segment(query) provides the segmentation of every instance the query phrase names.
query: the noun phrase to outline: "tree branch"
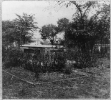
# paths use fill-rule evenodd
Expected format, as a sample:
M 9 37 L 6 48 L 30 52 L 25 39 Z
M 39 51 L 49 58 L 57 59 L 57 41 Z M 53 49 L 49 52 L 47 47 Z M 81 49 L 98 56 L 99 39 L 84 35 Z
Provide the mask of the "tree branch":
M 80 7 L 76 2 L 77 1 L 69 1 L 74 4 L 79 11 L 79 12 L 81 16 L 82 19 L 82 11 Z

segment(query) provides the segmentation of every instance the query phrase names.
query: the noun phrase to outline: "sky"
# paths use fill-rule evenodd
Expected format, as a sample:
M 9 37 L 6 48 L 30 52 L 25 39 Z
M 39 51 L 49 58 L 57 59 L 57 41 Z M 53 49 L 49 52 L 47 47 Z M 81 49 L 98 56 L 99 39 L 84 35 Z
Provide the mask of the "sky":
M 72 18 L 72 16 L 75 12 L 76 11 L 74 5 L 71 6 L 67 8 L 66 7 L 61 5 L 61 6 L 56 3 L 58 2 L 54 1 L 3 1 L 2 4 L 2 20 L 12 20 L 16 18 L 17 18 L 16 14 L 20 15 L 24 15 L 22 14 L 25 13 L 29 14 L 34 15 L 35 19 L 35 22 L 39 23 L 37 25 L 40 29 L 43 25 L 52 24 L 57 25 L 58 18 L 59 19 L 64 18 L 68 18 L 70 21 Z M 34 37 L 40 38 L 40 34 L 36 31 L 35 33 L 34 31 Z M 82 3 L 81 1 L 80 3 Z
M 58 19 L 66 17 L 65 18 L 71 19 L 70 20 L 72 19 L 72 15 L 73 15 L 75 11 L 74 7 L 71 7 L 67 8 L 64 6 L 62 6 L 62 7 L 58 5 L 56 1 L 3 1 L 2 4 L 2 20 L 12 20 L 16 18 L 17 18 L 16 14 L 21 15 L 24 13 L 30 14 L 33 15 L 34 13 L 35 20 L 38 24 L 36 25 L 41 28 L 43 25 L 52 24 L 57 25 L 57 23 Z M 38 32 L 33 33 L 39 38 L 40 36 Z

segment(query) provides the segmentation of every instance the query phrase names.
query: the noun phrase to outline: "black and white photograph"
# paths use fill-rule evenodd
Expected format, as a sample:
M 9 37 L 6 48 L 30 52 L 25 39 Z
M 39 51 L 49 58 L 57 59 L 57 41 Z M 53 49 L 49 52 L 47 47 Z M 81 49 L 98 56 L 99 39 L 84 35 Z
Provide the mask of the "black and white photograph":
M 47 0 L 18 0 L 14 1 L 10 0 L 4 0 L 1 5 L 2 5 L 2 52 L 2 99 L 110 99 L 110 0 L 99 0 L 95 1 L 85 0 L 63 0 L 59 1 L 55 0 L 51 1 Z

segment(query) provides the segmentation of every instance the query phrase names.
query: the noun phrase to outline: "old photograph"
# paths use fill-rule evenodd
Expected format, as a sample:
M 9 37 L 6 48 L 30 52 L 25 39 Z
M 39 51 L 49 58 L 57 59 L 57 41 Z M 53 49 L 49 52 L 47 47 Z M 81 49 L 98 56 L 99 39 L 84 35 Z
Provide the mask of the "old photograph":
M 80 0 L 71 1 L 67 0 L 61 1 L 35 0 L 21 1 L 2 1 L 2 98 L 5 99 L 109 99 L 110 97 L 110 0 L 100 0 L 96 1 Z

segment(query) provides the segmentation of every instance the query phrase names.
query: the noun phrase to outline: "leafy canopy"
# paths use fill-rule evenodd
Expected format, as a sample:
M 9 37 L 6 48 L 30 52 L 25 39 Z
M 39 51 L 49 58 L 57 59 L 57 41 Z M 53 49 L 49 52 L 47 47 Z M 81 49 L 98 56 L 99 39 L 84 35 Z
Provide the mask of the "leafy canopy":
M 31 40 L 31 38 L 33 34 L 32 34 L 34 30 L 38 28 L 36 25 L 36 23 L 34 21 L 34 16 L 32 15 L 28 15 L 24 13 L 22 16 L 16 14 L 17 16 L 17 18 L 11 21 L 2 21 L 2 29 L 3 33 L 2 31 L 3 36 L 2 34 L 3 39 L 3 43 L 7 44 L 7 45 L 14 42 L 15 41 L 17 41 L 19 45 L 23 44 L 24 43 L 30 42 Z
M 65 39 L 67 46 L 71 44 L 71 46 L 74 45 L 76 45 L 83 50 L 92 50 L 94 45 L 98 40 L 98 39 L 102 39 L 107 36 L 108 36 L 109 32 L 108 33 L 109 27 L 109 17 L 108 19 L 109 13 L 109 6 L 105 5 L 100 9 L 102 10 L 98 10 L 95 14 L 90 15 L 90 11 L 94 9 L 91 8 L 94 8 L 99 7 L 97 2 L 93 1 L 89 1 L 84 4 L 79 4 L 75 1 L 67 1 L 67 3 L 63 2 L 65 1 L 60 1 L 59 4 L 64 3 L 65 3 L 66 7 L 70 6 L 72 4 L 76 7 L 76 11 L 73 16 L 73 22 L 69 23 L 65 23 L 65 24 L 64 23 L 65 21 L 63 22 L 64 25 L 63 25 L 62 25 L 60 20 L 60 23 L 58 23 L 58 26 L 62 26 L 62 29 L 61 27 L 59 28 L 65 31 Z M 67 26 L 68 27 L 64 27 L 64 26 L 65 25 L 65 26 Z M 60 19 L 62 20 L 64 19 Z
M 50 24 L 49 25 L 45 25 L 41 28 L 40 32 L 42 37 L 42 39 L 49 39 L 52 45 L 53 44 L 54 44 L 55 41 L 55 37 L 58 32 L 57 26 Z

